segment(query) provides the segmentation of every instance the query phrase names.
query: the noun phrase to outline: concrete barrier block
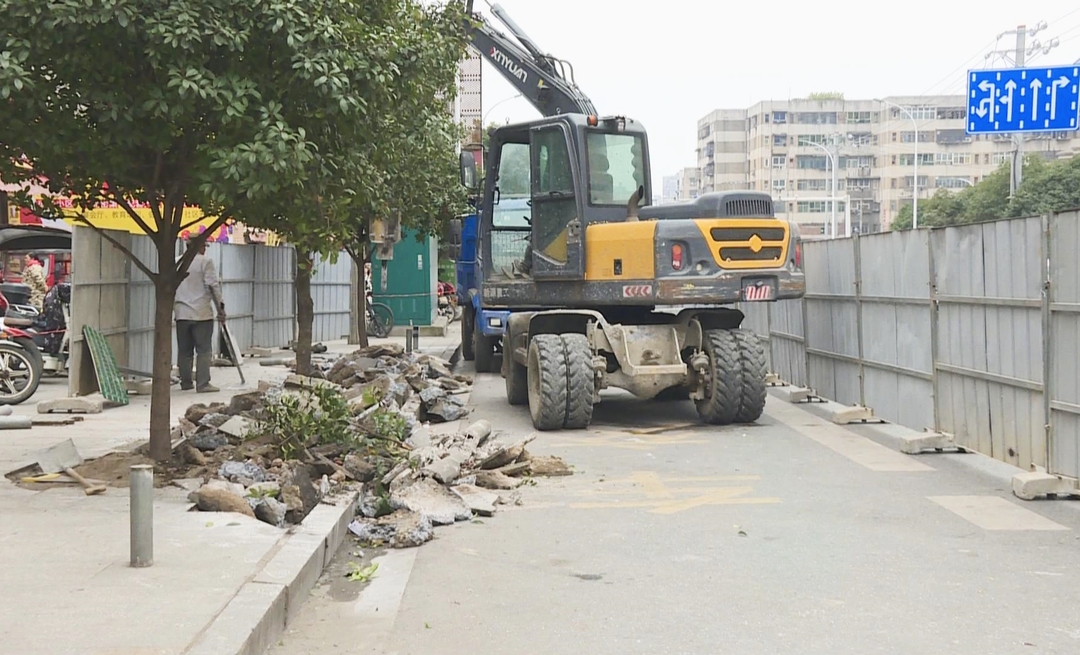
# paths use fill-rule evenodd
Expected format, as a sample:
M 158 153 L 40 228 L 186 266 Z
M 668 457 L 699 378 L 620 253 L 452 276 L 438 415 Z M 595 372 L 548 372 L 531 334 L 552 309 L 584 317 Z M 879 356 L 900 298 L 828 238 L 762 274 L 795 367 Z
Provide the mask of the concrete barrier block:
M 1080 487 L 1077 480 L 1061 477 L 1041 471 L 1030 471 L 1014 475 L 1012 479 L 1012 489 L 1015 496 L 1024 500 L 1032 500 L 1055 496 L 1080 496 Z
M 103 409 L 103 402 L 101 398 L 81 397 L 70 397 L 39 402 L 37 406 L 38 413 L 45 414 L 56 412 L 62 412 L 88 414 L 95 414 L 102 413 Z
M 872 409 L 868 407 L 859 405 L 855 405 L 842 408 L 834 411 L 831 418 L 834 423 L 844 425 L 854 423 L 884 423 L 885 421 L 875 416 Z

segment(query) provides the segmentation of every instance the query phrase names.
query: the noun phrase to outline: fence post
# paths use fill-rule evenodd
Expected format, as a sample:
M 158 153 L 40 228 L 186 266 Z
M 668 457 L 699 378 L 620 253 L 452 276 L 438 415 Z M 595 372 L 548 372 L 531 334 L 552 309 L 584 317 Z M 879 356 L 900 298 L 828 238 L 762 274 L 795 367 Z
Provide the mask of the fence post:
M 1041 218 L 1040 261 L 1043 270 L 1042 291 L 1042 345 L 1043 367 L 1043 408 L 1044 412 L 1045 460 L 1047 472 L 1053 473 L 1056 469 L 1052 460 L 1053 449 L 1052 442 L 1054 436 L 1052 415 L 1053 409 L 1052 378 L 1053 356 L 1052 340 L 1053 332 L 1053 313 L 1052 300 L 1053 294 L 1051 274 L 1052 255 L 1051 244 L 1051 223 L 1049 214 L 1043 214 Z
M 811 368 L 810 363 L 811 359 L 809 335 L 809 304 L 811 299 L 805 295 L 801 300 L 803 317 L 803 341 L 805 378 L 803 386 L 808 389 L 813 389 L 811 381 Z
M 938 370 L 939 348 L 938 338 L 939 328 L 939 307 L 937 299 L 937 271 L 932 240 L 933 229 L 926 231 L 927 238 L 928 264 L 928 288 L 930 331 L 932 400 L 933 420 L 933 428 L 936 432 L 941 430 L 940 413 L 940 400 Z
M 861 253 L 861 243 L 860 236 L 857 231 L 853 236 L 853 242 L 855 277 L 855 297 L 858 365 L 859 389 L 859 405 L 866 408 L 865 387 L 864 346 L 862 300 L 861 284 L 862 280 Z

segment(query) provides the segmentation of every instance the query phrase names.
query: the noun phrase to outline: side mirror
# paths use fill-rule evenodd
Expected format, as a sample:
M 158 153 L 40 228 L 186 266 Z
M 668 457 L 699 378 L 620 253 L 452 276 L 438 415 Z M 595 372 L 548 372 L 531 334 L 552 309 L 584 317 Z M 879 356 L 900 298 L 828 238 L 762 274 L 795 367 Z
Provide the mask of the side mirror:
M 461 185 L 470 190 L 477 188 L 477 173 L 476 162 L 473 153 L 468 151 L 464 151 L 460 153 L 460 169 Z

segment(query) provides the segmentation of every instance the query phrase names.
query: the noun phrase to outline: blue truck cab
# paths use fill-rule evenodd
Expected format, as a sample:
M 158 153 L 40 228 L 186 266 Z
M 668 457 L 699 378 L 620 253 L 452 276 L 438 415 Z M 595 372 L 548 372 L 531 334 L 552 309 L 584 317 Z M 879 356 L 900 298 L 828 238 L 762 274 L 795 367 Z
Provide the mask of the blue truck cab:
M 456 265 L 456 286 L 459 304 L 463 308 L 462 321 L 462 357 L 468 361 L 475 361 L 477 372 L 493 372 L 494 353 L 501 347 L 501 341 L 511 312 L 503 309 L 485 309 L 481 301 L 482 271 L 478 255 L 480 215 L 478 211 L 464 217 L 461 224 L 461 249 Z M 493 233 L 490 268 L 495 271 L 511 269 L 524 258 L 530 231 L 528 198 L 504 197 L 494 207 L 492 225 L 499 229 Z

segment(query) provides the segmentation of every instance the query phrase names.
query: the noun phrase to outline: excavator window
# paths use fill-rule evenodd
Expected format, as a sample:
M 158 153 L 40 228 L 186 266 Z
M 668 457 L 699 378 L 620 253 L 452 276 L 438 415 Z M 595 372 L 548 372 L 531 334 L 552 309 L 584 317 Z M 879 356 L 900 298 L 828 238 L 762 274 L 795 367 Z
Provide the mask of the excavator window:
M 532 247 L 534 256 L 540 255 L 556 266 L 567 263 L 568 225 L 577 215 L 574 179 L 566 132 L 560 125 L 554 125 L 533 130 L 531 147 L 532 165 Z
M 515 273 L 526 270 L 525 259 L 532 215 L 531 202 L 530 147 L 528 143 L 507 142 L 502 144 L 499 155 L 497 186 L 500 192 L 495 195 L 490 232 L 492 274 L 515 278 Z
M 645 170 L 643 154 L 643 140 L 640 135 L 607 133 L 591 129 L 586 136 L 589 189 L 589 201 L 591 205 L 625 205 L 640 186 L 645 185 Z

